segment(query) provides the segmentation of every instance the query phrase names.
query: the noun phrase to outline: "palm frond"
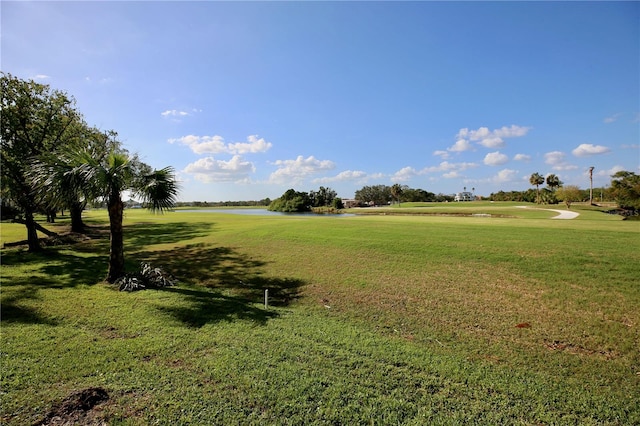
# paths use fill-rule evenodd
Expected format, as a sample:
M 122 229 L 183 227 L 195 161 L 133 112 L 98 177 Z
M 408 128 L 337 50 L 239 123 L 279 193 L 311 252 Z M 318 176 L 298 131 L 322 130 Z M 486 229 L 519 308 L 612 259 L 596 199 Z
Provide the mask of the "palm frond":
M 162 169 L 154 171 L 148 174 L 141 176 L 134 191 L 148 207 L 152 211 L 157 211 L 161 212 L 172 208 L 176 200 L 179 188 L 174 176 L 174 170 L 171 166 Z

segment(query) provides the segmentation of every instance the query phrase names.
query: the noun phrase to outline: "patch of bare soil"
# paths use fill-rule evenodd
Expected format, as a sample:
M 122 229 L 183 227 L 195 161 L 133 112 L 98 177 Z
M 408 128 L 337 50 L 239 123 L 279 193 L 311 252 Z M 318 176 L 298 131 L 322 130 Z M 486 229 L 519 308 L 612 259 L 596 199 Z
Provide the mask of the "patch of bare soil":
M 617 357 L 615 352 L 606 350 L 594 350 L 583 347 L 582 346 L 566 342 L 559 341 L 545 341 L 545 345 L 549 350 L 554 351 L 563 351 L 575 355 L 587 355 L 591 356 L 595 355 L 602 356 L 607 359 L 612 359 Z
M 66 398 L 58 405 L 53 407 L 42 420 L 32 426 L 56 426 L 85 425 L 99 426 L 106 425 L 106 420 L 95 414 L 94 407 L 108 400 L 110 395 L 102 388 L 89 388 L 72 394 Z

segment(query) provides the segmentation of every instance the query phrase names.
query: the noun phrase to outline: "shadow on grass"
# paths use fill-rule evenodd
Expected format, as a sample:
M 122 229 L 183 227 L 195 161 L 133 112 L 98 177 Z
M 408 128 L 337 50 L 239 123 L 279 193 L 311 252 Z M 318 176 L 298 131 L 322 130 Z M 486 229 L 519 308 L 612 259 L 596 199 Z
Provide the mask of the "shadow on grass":
M 32 307 L 24 305 L 24 301 L 28 300 L 35 301 L 39 300 L 38 293 L 41 285 L 45 285 L 51 287 L 56 287 L 57 284 L 52 280 L 47 279 L 43 277 L 20 277 L 11 285 L 21 285 L 20 292 L 11 292 L 8 296 L 6 291 L 3 292 L 0 313 L 0 321 L 4 323 L 12 323 L 17 322 L 27 324 L 39 324 L 56 325 L 56 322 L 44 316 L 36 309 Z M 6 285 L 3 276 L 2 285 Z
M 208 235 L 213 231 L 214 223 L 210 222 L 172 222 L 168 223 L 143 222 L 123 226 L 125 250 L 129 247 L 144 247 L 150 245 L 175 243 Z
M 229 247 L 219 247 L 203 244 L 194 244 L 163 251 L 126 251 L 128 272 L 136 271 L 139 261 L 151 262 L 154 266 L 160 266 L 172 274 L 185 285 L 162 290 L 183 295 L 185 303 L 178 303 L 174 306 L 159 308 L 190 327 L 200 327 L 208 323 L 224 320 L 247 319 L 262 323 L 277 314 L 272 311 L 265 310 L 255 304 L 263 302 L 264 289 L 269 289 L 269 305 L 274 306 L 285 306 L 299 297 L 299 288 L 305 284 L 302 280 L 290 278 L 264 277 L 262 269 L 266 262 L 251 257 Z M 50 247 L 39 253 L 30 253 L 25 250 L 3 250 L 2 255 L 3 272 L 2 285 L 5 289 L 2 295 L 2 321 L 51 324 L 45 315 L 30 307 L 33 303 L 24 303 L 30 300 L 37 302 L 39 290 L 56 288 L 61 289 L 102 283 L 108 269 L 108 252 L 101 241 L 90 240 L 70 246 Z M 149 244 L 177 242 L 207 233 L 207 229 L 198 224 L 151 224 L 128 227 L 124 237 L 137 240 L 142 247 Z M 28 271 L 29 276 L 17 271 Z
M 267 320 L 279 316 L 276 312 L 263 309 L 250 303 L 244 298 L 224 295 L 207 289 L 176 287 L 167 287 L 159 290 L 179 294 L 187 301 L 187 306 L 168 306 L 157 307 L 160 311 L 172 316 L 189 327 L 199 328 L 207 324 L 221 321 L 250 320 L 263 325 Z
M 266 262 L 248 256 L 228 247 L 220 247 L 203 244 L 194 244 L 168 251 L 138 252 L 135 257 L 161 267 L 176 277 L 180 283 L 185 284 L 188 288 L 175 287 L 162 290 L 175 292 L 185 295 L 192 302 L 189 308 L 162 308 L 189 326 L 201 326 L 208 322 L 234 318 L 251 319 L 262 323 L 275 314 L 253 306 L 264 301 L 264 290 L 269 289 L 269 305 L 279 307 L 286 306 L 299 297 L 300 288 L 306 283 L 301 280 L 289 278 L 266 277 L 262 275 L 262 268 Z

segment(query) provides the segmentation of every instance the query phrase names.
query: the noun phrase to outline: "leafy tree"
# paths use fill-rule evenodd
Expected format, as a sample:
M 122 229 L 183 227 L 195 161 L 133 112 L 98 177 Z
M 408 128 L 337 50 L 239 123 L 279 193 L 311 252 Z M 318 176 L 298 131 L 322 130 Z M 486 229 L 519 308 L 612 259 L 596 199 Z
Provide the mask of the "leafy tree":
M 318 191 L 310 191 L 308 195 L 310 200 L 311 206 L 318 207 L 331 206 L 333 202 L 337 195 L 336 191 L 335 191 L 330 188 L 326 188 L 321 185 Z
M 345 208 L 344 204 L 341 198 L 337 197 L 333 199 L 332 203 L 332 207 L 337 210 L 340 210 Z
M 34 214 L 38 208 L 42 206 L 44 200 L 38 198 L 31 181 L 27 175 L 32 162 L 44 154 L 58 148 L 68 140 L 72 124 L 78 122 L 79 116 L 75 108 L 75 101 L 64 92 L 53 90 L 47 85 L 19 79 L 3 72 L 0 78 L 1 102 L 0 127 L 1 157 L 0 169 L 1 177 L 2 197 L 8 199 L 22 210 L 25 220 L 29 251 L 36 251 L 41 248 L 37 235 L 38 226 L 35 221 Z
M 582 190 L 578 187 L 574 185 L 567 185 L 561 187 L 557 190 L 555 194 L 558 200 L 563 201 L 566 205 L 569 210 L 572 203 L 580 201 L 583 199 L 583 195 Z
M 112 283 L 124 274 L 123 224 L 123 214 L 124 204 L 122 198 L 122 192 L 129 189 L 136 198 L 142 199 L 144 205 L 152 211 L 157 211 L 161 212 L 172 207 L 175 201 L 178 191 L 178 187 L 172 167 L 155 170 L 122 150 L 114 149 L 107 153 L 97 156 L 87 150 L 79 152 L 75 157 L 75 166 L 71 172 L 80 176 L 94 196 L 102 198 L 106 201 L 110 225 L 110 249 L 109 268 L 106 281 Z
M 627 171 L 620 171 L 612 175 L 611 188 L 611 193 L 621 209 L 635 210 L 640 210 L 640 176 L 633 172 Z
M 311 210 L 311 201 L 307 192 L 298 192 L 293 189 L 288 189 L 282 196 L 277 199 L 272 201 L 268 208 L 269 211 L 292 212 L 305 212 Z
M 562 183 L 556 174 L 549 174 L 546 178 L 546 183 L 549 188 L 553 191 L 562 185 Z
M 402 196 L 403 192 L 403 187 L 399 184 L 397 183 L 391 186 L 391 195 L 397 200 L 399 207 L 401 202 L 400 197 Z
M 531 185 L 536 187 L 536 203 L 540 203 L 540 195 L 539 186 L 545 182 L 545 178 L 543 176 L 536 172 L 531 175 L 529 180 Z
M 388 204 L 392 197 L 391 192 L 391 187 L 384 185 L 376 185 L 374 186 L 365 186 L 359 190 L 355 191 L 355 199 L 364 203 L 368 203 L 372 202 L 376 205 L 381 205 Z

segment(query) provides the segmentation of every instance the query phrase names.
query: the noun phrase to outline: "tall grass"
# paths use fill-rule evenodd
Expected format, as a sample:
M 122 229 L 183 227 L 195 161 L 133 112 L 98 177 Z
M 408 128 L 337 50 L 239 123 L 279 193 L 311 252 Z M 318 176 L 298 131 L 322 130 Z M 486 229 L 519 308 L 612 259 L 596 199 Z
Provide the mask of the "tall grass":
M 144 260 L 163 266 L 182 282 L 177 288 L 121 294 L 101 281 L 106 273 L 108 241 L 96 239 L 71 246 L 54 247 L 36 256 L 14 248 L 2 250 L 2 424 L 34 423 L 73 390 L 100 385 L 110 393 L 110 400 L 93 411 L 95 416 L 110 423 L 299 424 L 427 424 L 631 424 L 640 422 L 640 309 L 639 266 L 640 226 L 585 209 L 577 220 L 553 221 L 549 212 L 526 212 L 500 205 L 520 218 L 375 215 L 349 218 L 247 216 L 177 212 L 156 217 L 141 211 L 127 211 L 124 244 L 129 268 Z M 263 289 L 270 288 L 271 308 L 263 308 Z M 106 219 L 103 212 L 89 212 L 96 226 Z

